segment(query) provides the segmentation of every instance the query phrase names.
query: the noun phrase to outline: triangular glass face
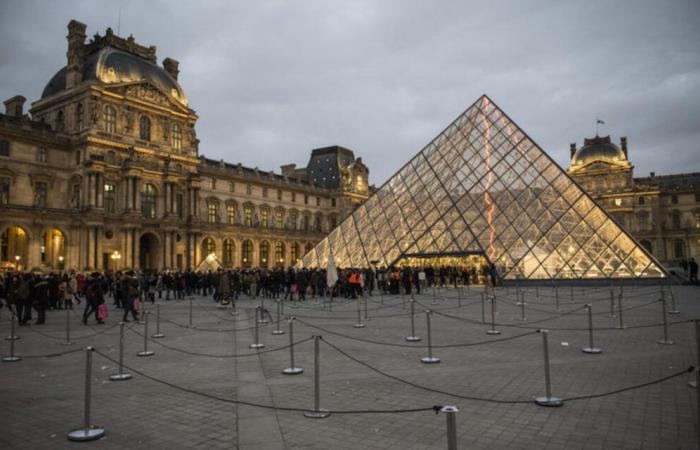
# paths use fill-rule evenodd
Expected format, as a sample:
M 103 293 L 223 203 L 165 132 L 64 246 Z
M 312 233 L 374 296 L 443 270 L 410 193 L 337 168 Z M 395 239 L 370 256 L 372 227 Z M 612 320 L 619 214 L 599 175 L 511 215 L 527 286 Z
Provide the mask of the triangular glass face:
M 506 279 L 655 278 L 667 276 L 661 265 L 625 232 L 535 143 L 486 96 L 482 96 L 430 143 L 407 163 L 350 216 L 301 260 L 304 267 L 325 267 L 332 252 L 337 267 L 357 267 L 388 266 L 411 254 L 452 255 L 481 253 Z

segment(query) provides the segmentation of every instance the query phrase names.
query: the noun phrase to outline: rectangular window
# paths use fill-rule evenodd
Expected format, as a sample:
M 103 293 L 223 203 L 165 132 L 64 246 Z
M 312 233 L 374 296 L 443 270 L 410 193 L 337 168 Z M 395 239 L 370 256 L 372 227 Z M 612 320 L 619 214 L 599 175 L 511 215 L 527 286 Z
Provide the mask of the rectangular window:
M 229 181 L 229 191 L 231 192 L 235 192 L 235 182 L 231 181 L 230 183 Z
M 334 209 L 336 206 L 336 200 L 337 199 L 333 198 L 331 200 L 331 205 Z
M 37 149 L 37 154 L 36 159 L 37 157 L 37 162 L 42 163 L 46 163 L 48 159 L 48 155 L 47 150 L 46 148 L 41 147 Z
M 674 204 L 678 204 L 678 196 L 675 194 L 674 193 L 671 197 L 671 203 Z
M 209 187 L 211 190 L 215 190 L 216 188 L 216 180 L 212 178 L 210 179 L 209 180 Z
M 252 188 L 251 184 L 247 184 L 246 187 L 246 194 L 248 195 L 252 195 Z
M 47 196 L 48 188 L 46 182 L 35 182 L 35 199 L 34 206 L 42 208 L 46 207 L 47 201 Z
M 293 192 L 291 194 L 291 201 L 294 202 L 296 201 L 296 194 L 297 193 Z
M 208 206 L 208 222 L 211 223 L 216 223 L 217 221 L 217 205 L 214 203 L 209 203 Z
M 638 204 L 640 205 L 644 205 L 645 203 L 645 198 L 643 197 L 639 197 L 638 200 Z
M 0 156 L 10 157 L 10 146 L 9 142 L 4 140 L 0 140 Z
M 184 214 L 183 209 L 183 198 L 184 200 L 183 194 L 177 194 L 175 198 L 176 201 L 175 204 L 176 213 L 179 219 L 182 219 Z
M 316 199 L 316 205 L 317 207 L 320 206 L 320 197 L 317 196 Z
M 244 208 L 244 225 L 249 227 L 252 226 L 253 211 L 252 208 L 248 206 Z
M 330 222 L 331 228 L 336 228 L 337 226 L 337 217 L 333 216 L 330 217 Z
M 116 197 L 115 192 L 115 184 L 104 184 L 104 208 L 106 213 L 114 213 L 116 208 L 115 207 L 115 201 Z
M 282 229 L 284 225 L 283 220 L 284 220 L 282 211 L 278 210 L 275 214 L 275 224 L 276 228 L 281 229 Z
M 308 194 L 304 194 L 304 204 L 307 205 L 308 205 L 308 203 L 309 199 Z
M 277 192 L 277 200 L 280 201 L 282 200 L 282 190 L 278 189 Z
M 228 205 L 227 208 L 227 223 L 232 225 L 235 224 L 236 218 L 236 207 L 232 205 Z
M 0 205 L 9 205 L 11 179 L 8 177 L 0 177 Z
M 268 227 L 269 217 L 269 211 L 266 209 L 262 209 L 261 212 L 261 226 L 264 228 Z
M 268 189 L 267 187 L 263 187 L 262 190 L 262 196 L 265 198 L 269 197 L 268 196 Z

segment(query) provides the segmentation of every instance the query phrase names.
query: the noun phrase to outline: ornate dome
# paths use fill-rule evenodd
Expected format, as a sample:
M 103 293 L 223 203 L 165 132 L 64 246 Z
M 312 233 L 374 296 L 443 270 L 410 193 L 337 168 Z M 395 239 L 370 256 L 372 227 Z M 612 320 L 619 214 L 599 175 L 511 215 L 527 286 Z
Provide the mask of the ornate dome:
M 126 83 L 142 81 L 147 81 L 184 106 L 188 107 L 188 100 L 182 89 L 176 80 L 162 68 L 136 55 L 109 47 L 105 47 L 87 57 L 83 66 L 83 81 L 96 80 L 106 84 Z M 53 95 L 65 90 L 65 80 L 66 66 L 55 74 L 46 86 L 42 94 L 42 99 Z
M 584 140 L 584 145 L 574 153 L 572 160 L 572 164 L 578 166 L 583 166 L 598 161 L 614 164 L 618 164 L 626 161 L 627 159 L 623 151 L 616 145 L 611 142 L 610 136 L 601 137 L 597 136 L 593 138 Z

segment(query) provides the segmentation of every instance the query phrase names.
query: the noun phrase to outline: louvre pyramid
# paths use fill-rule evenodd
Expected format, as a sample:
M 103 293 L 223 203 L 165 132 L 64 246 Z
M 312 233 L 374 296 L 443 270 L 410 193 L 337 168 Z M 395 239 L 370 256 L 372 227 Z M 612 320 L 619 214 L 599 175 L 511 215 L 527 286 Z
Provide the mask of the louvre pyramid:
M 355 267 L 390 266 L 406 255 L 480 253 L 496 266 L 505 279 L 638 278 L 654 278 L 666 276 L 662 266 L 611 219 L 564 171 L 486 96 L 482 96 L 420 152 L 416 155 L 301 260 L 303 267 L 326 267 L 329 252 L 333 253 L 337 267 Z

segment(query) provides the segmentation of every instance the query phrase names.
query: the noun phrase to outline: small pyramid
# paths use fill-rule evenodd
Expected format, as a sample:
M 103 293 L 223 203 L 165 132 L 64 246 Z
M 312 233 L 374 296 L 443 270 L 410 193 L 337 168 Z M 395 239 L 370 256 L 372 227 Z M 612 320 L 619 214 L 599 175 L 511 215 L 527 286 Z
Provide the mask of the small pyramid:
M 391 266 L 402 258 L 414 255 L 480 254 L 497 267 L 504 279 L 657 278 L 667 276 L 660 264 L 623 230 L 570 177 L 499 108 L 485 94 L 407 163 L 301 260 L 303 267 L 325 267 L 331 249 L 338 267 L 354 267 Z

